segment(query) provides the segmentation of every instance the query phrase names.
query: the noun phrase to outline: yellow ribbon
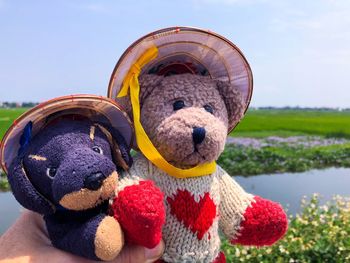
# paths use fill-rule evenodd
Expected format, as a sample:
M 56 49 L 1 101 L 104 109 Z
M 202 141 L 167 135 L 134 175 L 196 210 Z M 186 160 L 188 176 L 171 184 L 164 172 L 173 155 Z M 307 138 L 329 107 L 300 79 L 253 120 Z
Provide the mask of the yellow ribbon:
M 185 178 L 203 176 L 211 174 L 216 170 L 216 163 L 214 162 L 199 165 L 193 168 L 185 169 L 178 168 L 172 165 L 164 159 L 155 147 L 147 135 L 142 126 L 140 120 L 140 107 L 139 98 L 140 88 L 138 80 L 138 77 L 144 65 L 157 57 L 158 53 L 158 49 L 154 46 L 146 51 L 131 67 L 123 82 L 123 85 L 117 97 L 122 97 L 127 96 L 129 88 L 130 90 L 130 96 L 133 112 L 133 116 L 137 145 L 146 158 L 152 162 L 156 166 L 170 175 L 177 178 Z

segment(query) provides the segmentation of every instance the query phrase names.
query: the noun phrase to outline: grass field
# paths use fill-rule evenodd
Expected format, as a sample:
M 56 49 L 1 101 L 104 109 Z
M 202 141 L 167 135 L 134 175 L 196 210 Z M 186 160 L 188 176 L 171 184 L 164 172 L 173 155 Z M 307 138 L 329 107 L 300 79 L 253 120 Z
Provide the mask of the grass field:
M 277 136 L 286 137 L 296 135 L 317 135 L 329 137 L 341 137 L 350 138 L 350 112 L 326 111 L 328 112 L 313 110 L 315 111 L 289 110 L 250 110 L 232 134 L 232 136 L 251 137 L 256 137 Z
M 14 109 L 0 109 L 0 139 L 2 138 L 8 128 L 18 116 L 19 116 L 28 109 L 24 108 L 16 108 Z
M 248 137 L 256 137 L 277 136 L 286 137 L 294 135 L 317 135 L 329 137 L 341 137 L 350 138 L 350 112 L 326 111 L 328 112 L 313 110 L 315 111 L 289 110 L 250 110 L 231 135 L 233 136 Z M 7 129 L 12 123 L 14 119 L 28 109 L 23 108 L 17 109 L 0 109 L 0 137 L 1 139 Z

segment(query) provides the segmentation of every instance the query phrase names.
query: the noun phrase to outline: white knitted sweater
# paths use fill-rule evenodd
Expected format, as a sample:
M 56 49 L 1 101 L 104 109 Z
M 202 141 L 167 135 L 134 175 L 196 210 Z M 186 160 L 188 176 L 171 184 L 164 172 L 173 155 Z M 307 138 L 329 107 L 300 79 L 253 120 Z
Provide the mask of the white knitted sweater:
M 166 209 L 166 222 L 163 228 L 163 239 L 165 242 L 165 251 L 162 259 L 168 262 L 213 262 L 220 251 L 219 227 L 230 240 L 238 234 L 239 227 L 243 217 L 244 212 L 253 200 L 253 196 L 245 192 L 222 168 L 217 165 L 217 169 L 214 173 L 207 176 L 180 179 L 170 176 L 155 166 L 143 156 L 139 154 L 134 159 L 134 163 L 125 178 L 121 179 L 118 188 L 119 191 L 126 186 L 134 184 L 143 179 L 151 179 L 161 189 L 164 194 L 164 201 Z

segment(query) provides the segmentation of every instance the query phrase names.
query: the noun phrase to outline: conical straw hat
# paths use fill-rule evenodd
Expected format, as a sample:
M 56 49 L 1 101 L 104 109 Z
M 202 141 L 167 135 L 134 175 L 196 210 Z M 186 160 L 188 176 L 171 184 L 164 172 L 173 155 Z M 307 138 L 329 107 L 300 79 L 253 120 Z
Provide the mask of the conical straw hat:
M 190 73 L 204 75 L 208 75 L 212 78 L 230 82 L 232 87 L 239 90 L 243 97 L 246 112 L 250 102 L 253 88 L 253 79 L 250 67 L 242 52 L 231 42 L 222 36 L 210 31 L 196 28 L 186 27 L 172 27 L 159 30 L 142 37 L 132 44 L 123 54 L 117 63 L 111 77 L 108 90 L 108 98 L 115 99 L 121 88 L 124 80 L 130 69 L 137 59 L 151 47 L 154 46 L 158 48 L 158 56 L 143 67 L 140 75 L 145 74 L 153 74 L 166 75 L 175 73 Z M 234 116 L 229 116 L 229 132 L 237 125 L 237 121 Z
M 17 157 L 20 147 L 20 139 L 27 124 L 32 122 L 31 137 L 35 136 L 46 124 L 55 118 L 66 115 L 82 115 L 96 122 L 105 122 L 118 130 L 122 135 L 127 143 L 131 145 L 133 141 L 133 130 L 132 125 L 127 115 L 120 107 L 117 103 L 105 97 L 93 95 L 72 95 L 60 97 L 44 102 L 29 110 L 16 119 L 13 124 L 8 130 L 1 141 L 0 148 L 0 159 L 1 165 L 6 173 L 14 158 L 15 159 Z

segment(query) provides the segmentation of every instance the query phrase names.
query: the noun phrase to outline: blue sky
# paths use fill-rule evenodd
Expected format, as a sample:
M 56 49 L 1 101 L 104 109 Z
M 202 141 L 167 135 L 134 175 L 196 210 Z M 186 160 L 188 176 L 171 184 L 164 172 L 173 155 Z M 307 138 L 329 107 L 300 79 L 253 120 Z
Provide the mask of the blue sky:
M 194 0 L 178 1 L 152 0 L 142 1 L 82 0 L 38 1 L 0 0 L 0 101 L 41 101 L 62 95 L 78 93 L 89 93 L 105 95 L 110 75 L 120 55 L 136 39 L 149 32 L 164 27 L 178 25 L 195 26 L 209 29 L 225 36 L 239 46 L 247 58 L 253 70 L 254 82 L 253 106 L 311 106 L 350 107 L 350 1 L 346 0 L 291 1 L 283 0 Z

